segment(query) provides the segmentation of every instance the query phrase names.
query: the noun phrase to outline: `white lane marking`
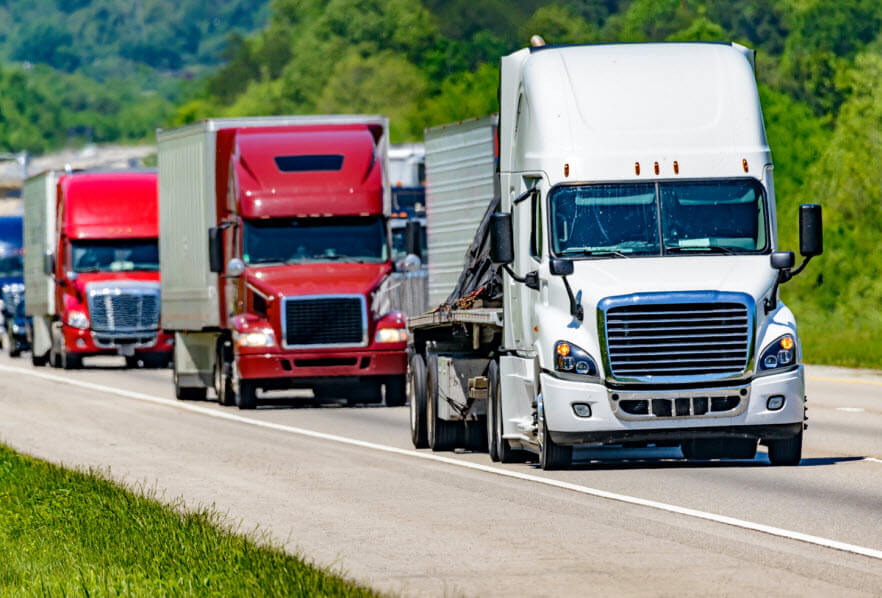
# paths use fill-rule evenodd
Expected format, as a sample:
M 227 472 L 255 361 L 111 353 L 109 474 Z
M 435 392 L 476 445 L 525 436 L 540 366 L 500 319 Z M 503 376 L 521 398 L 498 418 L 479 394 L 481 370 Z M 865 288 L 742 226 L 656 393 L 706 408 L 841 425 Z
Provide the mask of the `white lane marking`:
M 851 407 L 839 407 L 841 408 L 836 408 L 837 411 L 853 413 L 861 413 L 865 411 L 863 408 Z
M 872 457 L 865 457 L 864 460 L 876 463 L 882 464 L 882 459 L 880 459 Z
M 59 383 L 193 412 L 219 419 L 237 422 L 259 427 L 381 452 L 441 463 L 558 488 L 592 496 L 723 524 L 828 548 L 882 560 L 882 550 L 870 548 L 717 514 L 592 488 L 563 481 L 442 456 L 427 452 L 398 448 L 286 425 L 249 418 L 223 411 L 103 385 L 68 378 L 39 371 L 0 364 L 0 371 L 19 373 Z

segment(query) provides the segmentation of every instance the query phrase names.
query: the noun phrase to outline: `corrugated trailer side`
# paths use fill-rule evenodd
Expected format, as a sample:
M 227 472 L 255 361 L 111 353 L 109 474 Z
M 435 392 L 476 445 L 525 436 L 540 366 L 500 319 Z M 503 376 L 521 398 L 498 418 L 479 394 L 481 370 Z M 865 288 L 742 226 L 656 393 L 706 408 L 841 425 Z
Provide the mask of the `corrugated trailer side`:
M 23 230 L 25 297 L 26 312 L 32 316 L 51 316 L 55 314 L 54 287 L 51 276 L 45 272 L 46 255 L 52 249 L 56 223 L 56 202 L 58 173 L 50 171 L 33 177 L 26 181 L 23 188 L 24 219 Z
M 444 302 L 455 286 L 464 266 L 466 251 L 472 242 L 487 206 L 498 193 L 497 162 L 498 155 L 497 136 L 498 117 L 494 115 L 466 122 L 432 128 L 426 131 L 425 152 L 427 183 L 426 191 L 429 288 L 429 306 L 434 307 Z
M 162 328 L 168 330 L 196 331 L 219 326 L 218 275 L 209 270 L 208 230 L 216 224 L 215 177 L 215 132 L 204 122 L 158 134 L 159 194 L 161 300 Z

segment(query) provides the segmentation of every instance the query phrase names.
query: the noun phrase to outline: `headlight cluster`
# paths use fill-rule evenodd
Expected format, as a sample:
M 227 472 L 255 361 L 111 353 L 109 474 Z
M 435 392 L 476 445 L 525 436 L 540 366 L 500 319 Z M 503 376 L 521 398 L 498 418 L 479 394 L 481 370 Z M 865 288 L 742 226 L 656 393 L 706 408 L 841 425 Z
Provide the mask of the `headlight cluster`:
M 591 376 L 597 376 L 598 370 L 594 360 L 590 357 L 586 351 L 566 341 L 558 341 L 555 345 L 554 353 L 555 369 L 560 372 Z
M 276 345 L 274 331 L 270 328 L 264 328 L 264 329 L 245 332 L 234 332 L 234 342 L 240 347 L 272 347 Z
M 376 331 L 375 336 L 375 343 L 401 343 L 407 341 L 407 330 L 402 328 L 381 328 Z
M 88 316 L 83 311 L 75 310 L 67 311 L 66 321 L 67 325 L 79 329 L 88 329 L 90 324 Z
M 794 365 L 796 361 L 796 344 L 793 336 L 788 334 L 782 336 L 777 339 L 763 351 L 759 363 L 759 370 L 764 371 L 787 367 Z

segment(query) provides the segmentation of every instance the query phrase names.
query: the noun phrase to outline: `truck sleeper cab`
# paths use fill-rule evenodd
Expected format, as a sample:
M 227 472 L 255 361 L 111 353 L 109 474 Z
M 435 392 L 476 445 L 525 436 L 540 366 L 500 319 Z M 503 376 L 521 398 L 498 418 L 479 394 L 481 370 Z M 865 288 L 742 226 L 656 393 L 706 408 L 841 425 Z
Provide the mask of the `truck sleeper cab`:
M 792 252 L 778 252 L 772 167 L 752 67 L 752 52 L 737 45 L 673 43 L 530 48 L 502 58 L 499 173 L 500 209 L 488 219 L 491 261 L 502 268 L 502 306 L 479 323 L 477 309 L 411 319 L 414 381 L 410 386 L 419 424 L 423 404 L 425 433 L 416 426 L 414 438 L 435 448 L 448 448 L 463 438 L 456 420 L 486 421 L 487 445 L 493 460 L 514 460 L 525 450 L 536 453 L 543 469 L 569 466 L 574 446 L 631 443 L 680 445 L 686 458 L 753 458 L 759 440 L 768 445 L 772 464 L 799 463 L 805 415 L 804 376 L 794 314 L 778 300 L 778 286 L 797 273 Z M 807 261 L 822 252 L 820 206 L 803 206 L 800 212 L 801 252 Z M 427 143 L 429 204 L 434 206 L 431 145 Z M 472 318 L 471 331 L 459 339 L 451 332 Z M 415 373 L 426 367 L 425 386 Z

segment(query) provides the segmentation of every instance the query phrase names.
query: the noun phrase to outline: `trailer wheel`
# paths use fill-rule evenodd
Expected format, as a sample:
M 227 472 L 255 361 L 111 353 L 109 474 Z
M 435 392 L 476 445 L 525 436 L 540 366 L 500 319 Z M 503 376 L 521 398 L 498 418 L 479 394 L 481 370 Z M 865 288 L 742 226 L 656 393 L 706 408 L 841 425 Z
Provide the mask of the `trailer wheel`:
M 246 380 L 239 380 L 238 391 L 235 395 L 235 400 L 237 407 L 241 410 L 246 410 L 255 409 L 257 405 L 257 387 L 252 381 Z
M 427 371 L 427 431 L 428 443 L 433 451 L 449 451 L 456 448 L 460 434 L 464 429 L 461 422 L 451 422 L 441 419 L 438 415 L 439 410 L 438 406 L 440 398 L 438 387 L 438 365 L 437 356 L 431 352 L 428 356 Z
M 540 432 L 539 445 L 540 443 L 539 459 L 540 465 L 543 470 L 553 470 L 566 469 L 572 464 L 573 446 L 565 446 L 555 443 L 548 432 L 547 423 L 543 417 L 540 427 Z
M 386 406 L 393 407 L 403 406 L 406 401 L 406 385 L 407 387 L 406 374 L 399 376 L 391 376 L 386 379 L 385 386 L 385 400 Z
M 767 441 L 768 447 L 768 456 L 772 465 L 779 466 L 797 466 L 801 460 L 803 433 L 802 429 L 798 434 L 788 439 L 771 440 Z
M 46 366 L 49 360 L 48 354 L 38 355 L 32 351 L 31 356 L 31 362 L 34 367 L 39 367 Z
M 412 442 L 415 448 L 428 448 L 426 417 L 426 366 L 422 355 L 415 353 L 411 358 L 407 374 L 408 394 L 410 405 L 410 425 Z

